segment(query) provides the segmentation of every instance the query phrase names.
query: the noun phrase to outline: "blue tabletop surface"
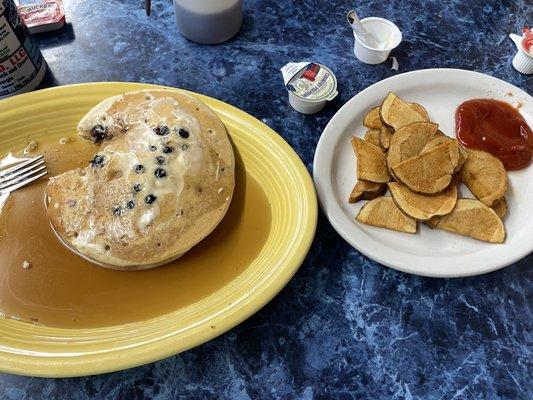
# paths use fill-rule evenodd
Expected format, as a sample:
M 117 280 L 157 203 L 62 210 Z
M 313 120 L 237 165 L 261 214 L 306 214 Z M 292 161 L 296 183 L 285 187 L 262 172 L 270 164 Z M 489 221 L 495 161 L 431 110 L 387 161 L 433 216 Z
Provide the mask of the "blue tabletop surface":
M 532 320 L 533 254 L 502 270 L 482 276 L 462 279 L 433 279 L 407 275 L 376 264 L 346 244 L 321 214 L 314 243 L 304 264 L 284 290 L 258 313 L 220 337 L 177 356 L 137 368 L 99 376 L 70 379 L 39 379 L 0 374 L 0 399 L 142 399 L 148 398 L 289 399 L 533 399 Z M 533 9 L 530 0 L 479 1 L 475 0 L 371 0 L 354 2 L 337 0 L 245 0 L 245 19 L 242 31 L 230 42 L 216 46 L 203 46 L 186 41 L 176 30 L 171 0 L 153 1 L 153 15 L 145 17 L 140 0 L 65 0 L 69 24 L 60 31 L 36 36 L 50 67 L 43 87 L 90 81 L 140 81 L 175 86 L 207 94 L 245 110 L 273 128 L 291 144 L 311 171 L 315 147 L 324 126 L 343 103 L 371 84 L 400 72 L 433 67 L 461 68 L 483 72 L 505 80 L 531 93 L 533 88 L 533 78 L 517 73 L 510 64 L 515 49 L 508 35 L 533 22 Z M 338 76 L 340 96 L 314 117 L 301 115 L 290 108 L 278 69 L 288 61 L 314 60 L 330 67 Z M 363 65 L 352 54 L 353 37 L 345 21 L 345 14 L 356 2 L 360 16 L 379 16 L 391 19 L 402 29 L 404 41 L 392 54 L 399 60 L 399 72 L 392 71 L 390 62 L 377 66 Z

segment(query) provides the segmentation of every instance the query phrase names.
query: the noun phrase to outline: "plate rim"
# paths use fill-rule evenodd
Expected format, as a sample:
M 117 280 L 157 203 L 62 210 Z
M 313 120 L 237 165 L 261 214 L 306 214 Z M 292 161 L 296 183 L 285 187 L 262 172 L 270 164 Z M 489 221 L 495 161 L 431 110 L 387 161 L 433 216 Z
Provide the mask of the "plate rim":
M 37 377 L 76 377 L 106 373 L 139 366 L 175 355 L 200 345 L 222 334 L 252 316 L 274 298 L 286 285 L 297 271 L 305 259 L 313 242 L 316 231 L 318 216 L 318 204 L 315 188 L 310 174 L 300 157 L 281 135 L 255 117 L 240 109 L 225 102 L 206 95 L 170 86 L 136 82 L 97 82 L 79 83 L 48 88 L 11 97 L 0 101 L 0 106 L 6 102 L 30 100 L 33 96 L 51 93 L 53 97 L 58 92 L 80 88 L 120 85 L 123 92 L 151 88 L 183 91 L 196 97 L 205 102 L 205 100 L 223 107 L 221 111 L 214 111 L 218 114 L 235 116 L 243 125 L 251 127 L 262 132 L 282 149 L 291 162 L 295 174 L 302 182 L 307 207 L 305 214 L 306 226 L 302 233 L 298 246 L 293 249 L 278 277 L 270 281 L 258 290 L 249 293 L 246 298 L 234 307 L 222 307 L 212 314 L 213 318 L 199 322 L 189 327 L 195 339 L 184 341 L 177 335 L 178 327 L 173 333 L 155 341 L 141 342 L 125 352 L 121 347 L 103 352 L 93 351 L 85 353 L 80 357 L 66 357 L 70 351 L 65 350 L 56 357 L 43 357 L 24 355 L 14 355 L 3 351 L 0 342 L 0 372 Z M 51 328 L 66 332 L 71 329 Z M 154 318 L 164 318 L 166 314 Z M 115 327 L 131 325 L 123 324 Z M 211 327 L 216 325 L 216 330 Z
M 404 262 L 400 263 L 394 263 L 377 252 L 368 249 L 357 240 L 353 239 L 349 233 L 343 228 L 344 220 L 342 216 L 343 212 L 336 200 L 331 184 L 332 178 L 332 166 L 327 157 L 329 148 L 334 148 L 338 143 L 339 134 L 335 136 L 334 126 L 340 118 L 340 115 L 347 113 L 354 103 L 362 99 L 371 91 L 385 87 L 391 83 L 413 75 L 436 74 L 453 74 L 470 75 L 479 78 L 493 80 L 511 87 L 526 98 L 531 96 L 526 92 L 510 83 L 489 75 L 474 71 L 450 68 L 428 68 L 430 69 L 413 70 L 384 79 L 369 86 L 348 100 L 331 118 L 321 134 L 316 149 L 313 162 L 313 177 L 320 207 L 322 211 L 337 233 L 356 250 L 380 264 L 395 270 L 414 275 L 437 278 L 457 278 L 485 274 L 507 266 L 518 261 L 532 253 L 533 248 L 515 255 L 504 262 L 489 262 L 486 267 L 468 270 L 463 273 L 449 273 L 440 270 L 434 271 L 427 269 L 420 269 Z M 326 200 L 336 208 L 335 213 L 329 212 L 325 205 Z M 433 258 L 426 256 L 414 256 L 430 260 Z

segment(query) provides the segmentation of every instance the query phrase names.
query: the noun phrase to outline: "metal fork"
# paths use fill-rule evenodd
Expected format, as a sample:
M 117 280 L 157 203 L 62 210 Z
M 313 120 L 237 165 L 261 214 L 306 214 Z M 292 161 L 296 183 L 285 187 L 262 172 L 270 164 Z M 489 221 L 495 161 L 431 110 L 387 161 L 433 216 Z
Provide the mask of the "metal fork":
M 36 180 L 46 175 L 47 173 L 46 167 L 43 154 L 39 156 L 25 160 L 15 165 L 4 170 L 0 171 L 0 195 L 7 194 Z

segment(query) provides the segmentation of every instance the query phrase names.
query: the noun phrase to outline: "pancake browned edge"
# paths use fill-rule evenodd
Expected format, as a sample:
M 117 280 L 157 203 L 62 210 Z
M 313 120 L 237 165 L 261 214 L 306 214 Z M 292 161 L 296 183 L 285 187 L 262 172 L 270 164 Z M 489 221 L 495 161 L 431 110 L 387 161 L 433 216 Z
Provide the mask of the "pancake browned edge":
M 227 212 L 233 194 L 235 164 L 233 150 L 224 125 L 213 111 L 199 100 L 181 91 L 161 90 L 147 90 L 127 93 L 104 100 L 93 108 L 78 124 L 78 135 L 99 144 L 99 150 L 87 167 L 68 171 L 50 179 L 46 191 L 47 210 L 52 226 L 61 240 L 80 255 L 107 268 L 123 270 L 136 270 L 152 268 L 178 258 L 203 239 L 217 226 Z

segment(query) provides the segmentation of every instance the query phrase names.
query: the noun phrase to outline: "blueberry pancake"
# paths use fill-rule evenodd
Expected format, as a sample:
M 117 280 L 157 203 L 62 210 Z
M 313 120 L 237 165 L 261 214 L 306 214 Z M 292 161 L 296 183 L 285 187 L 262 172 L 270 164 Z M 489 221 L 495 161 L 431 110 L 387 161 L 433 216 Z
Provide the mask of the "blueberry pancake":
M 147 90 L 128 93 L 105 100 L 93 108 L 78 124 L 78 133 L 82 138 L 98 143 L 98 151 L 84 169 L 71 170 L 50 179 L 46 191 L 47 210 L 52 226 L 62 241 L 70 248 L 82 256 L 111 269 L 136 270 L 152 268 L 178 258 L 209 234 L 219 223 L 227 211 L 234 190 L 234 155 L 225 127 L 216 115 L 204 104 L 186 93 L 161 90 Z

